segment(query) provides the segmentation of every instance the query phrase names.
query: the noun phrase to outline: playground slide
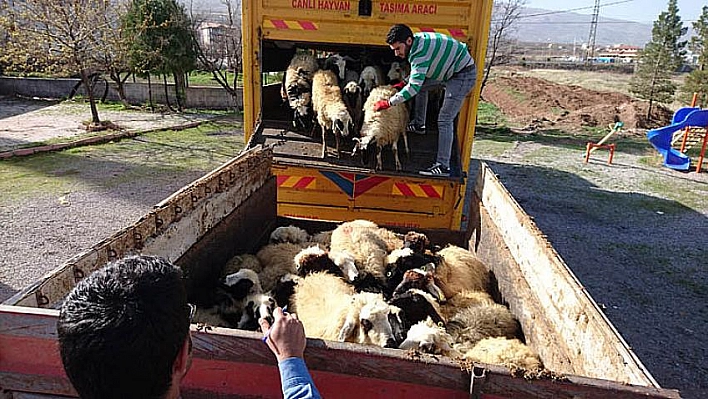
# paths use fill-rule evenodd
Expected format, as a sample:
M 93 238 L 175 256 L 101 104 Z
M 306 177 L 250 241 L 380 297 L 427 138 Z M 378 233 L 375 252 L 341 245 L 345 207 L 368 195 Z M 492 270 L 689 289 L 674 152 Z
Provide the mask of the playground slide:
M 702 110 L 698 108 L 682 108 L 675 113 L 671 125 L 647 131 L 647 137 L 650 142 L 664 158 L 664 166 L 677 170 L 686 171 L 690 168 L 690 158 L 685 155 L 671 146 L 672 137 L 674 132 L 689 127 L 708 127 L 708 110 Z

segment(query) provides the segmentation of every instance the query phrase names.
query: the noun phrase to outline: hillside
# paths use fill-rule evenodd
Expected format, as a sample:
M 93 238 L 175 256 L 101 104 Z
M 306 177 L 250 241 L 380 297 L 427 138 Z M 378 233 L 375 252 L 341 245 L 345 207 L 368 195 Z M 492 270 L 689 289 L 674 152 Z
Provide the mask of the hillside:
M 530 8 L 525 8 L 522 14 L 528 16 L 519 20 L 516 36 L 526 42 L 575 43 L 581 44 L 587 41 L 590 29 L 591 16 L 575 13 L 564 13 L 548 14 L 549 10 Z M 652 25 L 614 19 L 601 14 L 598 21 L 596 44 L 601 45 L 624 44 L 642 46 L 651 39 Z M 544 13 L 547 15 L 530 16 Z

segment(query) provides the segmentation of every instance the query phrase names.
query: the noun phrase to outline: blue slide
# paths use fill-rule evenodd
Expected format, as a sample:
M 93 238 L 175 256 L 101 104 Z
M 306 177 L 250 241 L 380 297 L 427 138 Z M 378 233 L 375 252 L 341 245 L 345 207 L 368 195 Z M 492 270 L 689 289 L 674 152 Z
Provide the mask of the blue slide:
M 685 155 L 671 146 L 672 137 L 674 133 L 687 127 L 695 127 L 708 128 L 708 110 L 702 110 L 699 108 L 680 108 L 674 115 L 672 119 L 672 124 L 668 126 L 647 131 L 647 137 L 650 142 L 664 158 L 664 166 L 677 170 L 684 171 L 689 170 L 690 164 L 690 158 Z

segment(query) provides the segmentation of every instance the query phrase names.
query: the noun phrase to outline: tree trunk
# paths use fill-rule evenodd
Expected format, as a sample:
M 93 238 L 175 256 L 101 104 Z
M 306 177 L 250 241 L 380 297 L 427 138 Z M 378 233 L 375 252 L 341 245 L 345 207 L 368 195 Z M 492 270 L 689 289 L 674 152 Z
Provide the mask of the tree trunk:
M 498 29 L 495 33 L 492 43 L 492 54 L 489 61 L 485 67 L 485 71 L 480 87 L 480 95 L 486 84 L 492 67 L 495 63 L 496 59 L 496 55 L 503 29 Z
M 93 89 L 93 85 L 91 83 L 89 76 L 83 68 L 80 73 L 81 74 L 81 78 L 88 95 L 92 117 L 92 125 L 99 126 L 101 122 L 98 113 L 94 97 Z
M 175 111 L 171 105 L 171 103 L 169 97 L 168 89 L 168 85 L 166 77 L 166 74 L 162 73 L 163 79 L 163 83 L 165 98 L 166 103 L 169 109 L 173 112 Z
M 173 76 L 175 84 L 175 91 L 177 102 L 178 109 L 180 112 L 184 109 L 186 97 L 186 92 L 185 73 L 180 71 L 176 71 L 178 72 L 173 72 Z
M 152 98 L 152 90 L 151 79 L 151 75 L 148 73 L 147 77 L 148 81 L 148 95 L 149 105 L 152 113 L 153 111 L 154 113 L 154 106 Z

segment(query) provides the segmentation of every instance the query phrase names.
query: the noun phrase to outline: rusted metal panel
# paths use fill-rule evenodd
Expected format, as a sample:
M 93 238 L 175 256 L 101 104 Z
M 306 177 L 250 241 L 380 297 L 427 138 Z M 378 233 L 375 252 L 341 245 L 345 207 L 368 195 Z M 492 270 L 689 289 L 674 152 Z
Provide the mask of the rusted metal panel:
M 657 383 L 607 319 L 597 305 L 531 219 L 513 199 L 486 164 L 481 165 L 476 192 L 494 224 L 490 230 L 495 230 L 503 239 L 514 261 L 511 265 L 517 270 L 494 270 L 494 264 L 490 264 L 495 274 L 503 275 L 507 272 L 519 282 L 524 289 L 527 284 L 529 290 L 519 290 L 525 303 L 534 303 L 553 333 L 545 338 L 563 337 L 562 344 L 566 346 L 565 354 L 571 362 L 567 365 L 562 357 L 543 358 L 545 365 L 553 370 L 567 370 L 571 364 L 574 374 L 632 384 L 658 387 Z M 542 347 L 556 343 L 546 341 L 533 343 L 542 352 Z M 529 319 L 525 327 L 535 328 Z M 511 284 L 509 294 L 516 293 Z M 544 334 L 538 334 L 539 342 Z

